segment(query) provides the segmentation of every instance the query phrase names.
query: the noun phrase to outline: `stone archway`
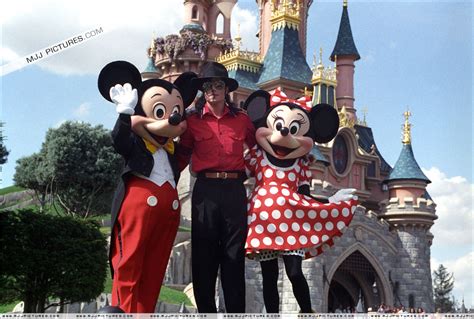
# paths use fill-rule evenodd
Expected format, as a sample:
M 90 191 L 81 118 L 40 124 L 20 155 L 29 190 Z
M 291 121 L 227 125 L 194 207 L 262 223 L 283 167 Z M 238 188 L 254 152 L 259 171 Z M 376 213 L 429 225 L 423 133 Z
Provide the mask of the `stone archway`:
M 325 301 L 324 306 L 326 312 L 334 312 L 339 309 L 356 308 L 360 295 L 363 302 L 363 311 L 366 312 L 369 307 L 374 308 L 383 302 L 387 304 L 391 304 L 393 300 L 392 288 L 379 262 L 360 244 L 355 244 L 344 253 L 340 257 L 329 272 L 327 277 L 329 283 L 324 290 Z

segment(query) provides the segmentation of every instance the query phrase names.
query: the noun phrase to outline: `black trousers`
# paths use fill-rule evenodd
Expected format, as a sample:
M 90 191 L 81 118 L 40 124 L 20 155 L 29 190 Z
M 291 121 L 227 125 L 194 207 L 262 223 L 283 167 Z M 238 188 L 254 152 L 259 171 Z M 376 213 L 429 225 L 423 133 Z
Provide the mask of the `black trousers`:
M 200 313 L 216 313 L 215 289 L 218 270 L 220 266 L 226 311 L 230 313 L 245 313 L 245 256 L 244 247 L 247 231 L 247 201 L 245 188 L 241 179 L 214 179 L 198 178 L 194 186 L 192 198 L 192 269 L 194 296 Z

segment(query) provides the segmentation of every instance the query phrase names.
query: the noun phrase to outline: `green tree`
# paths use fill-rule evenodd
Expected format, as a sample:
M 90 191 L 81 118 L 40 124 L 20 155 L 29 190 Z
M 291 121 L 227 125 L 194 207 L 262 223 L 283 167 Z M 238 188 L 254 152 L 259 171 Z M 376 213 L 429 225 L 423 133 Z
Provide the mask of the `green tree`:
M 9 151 L 8 151 L 3 143 L 3 138 L 0 142 L 0 165 L 2 165 L 6 163 L 7 162 L 7 158 L 9 154 Z
M 36 153 L 31 156 L 20 158 L 17 162 L 15 173 L 13 178 L 16 185 L 28 189 L 34 190 L 36 196 L 40 203 L 40 211 L 43 211 L 46 205 L 48 199 L 52 198 L 54 179 L 51 171 L 45 158 L 44 154 Z
M 106 276 L 107 258 L 106 240 L 100 232 L 98 225 L 91 221 L 76 219 L 69 216 L 57 216 L 45 214 L 40 214 L 30 209 L 20 211 L 0 211 L 0 218 L 0 286 L 0 303 L 7 303 L 16 300 L 24 300 L 24 311 L 33 313 L 42 312 L 48 308 L 48 303 L 51 298 L 60 300 L 62 304 L 83 301 L 88 301 L 96 297 L 102 292 Z
M 53 203 L 58 203 L 68 215 L 87 217 L 92 214 L 102 214 L 109 211 L 113 192 L 119 177 L 122 165 L 122 159 L 113 149 L 110 132 L 100 125 L 94 127 L 88 123 L 66 122 L 58 128 L 49 129 L 40 152 L 18 162 L 15 177 L 16 185 L 34 189 L 45 200 L 48 193 L 52 194 Z
M 454 302 L 451 297 L 451 292 L 454 287 L 454 283 L 453 274 L 448 272 L 446 266 L 445 268 L 441 263 L 435 272 L 434 270 L 433 277 L 434 301 L 436 310 L 445 313 L 452 312 L 454 309 Z
M 4 138 L 2 130 L 4 123 L 2 122 L 0 122 L 0 165 L 2 165 L 6 163 L 7 162 L 7 158 L 9 154 L 9 152 L 5 146 L 4 143 L 5 138 Z
M 113 149 L 110 132 L 100 125 L 94 127 L 88 123 L 66 122 L 56 129 L 51 129 L 47 132 L 42 151 L 45 153 L 48 164 L 51 168 L 55 183 L 55 196 L 68 214 L 86 217 L 92 214 L 103 213 L 109 209 L 113 192 L 118 180 L 122 165 L 122 159 Z

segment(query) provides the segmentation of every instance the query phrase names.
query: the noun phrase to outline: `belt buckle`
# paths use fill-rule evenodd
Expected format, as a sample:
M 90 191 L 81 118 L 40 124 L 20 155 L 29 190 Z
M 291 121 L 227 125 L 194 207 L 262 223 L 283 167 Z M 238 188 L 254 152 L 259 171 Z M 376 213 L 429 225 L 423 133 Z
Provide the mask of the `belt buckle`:
M 228 173 L 226 172 L 218 172 L 218 178 L 225 179 L 227 179 L 228 175 Z

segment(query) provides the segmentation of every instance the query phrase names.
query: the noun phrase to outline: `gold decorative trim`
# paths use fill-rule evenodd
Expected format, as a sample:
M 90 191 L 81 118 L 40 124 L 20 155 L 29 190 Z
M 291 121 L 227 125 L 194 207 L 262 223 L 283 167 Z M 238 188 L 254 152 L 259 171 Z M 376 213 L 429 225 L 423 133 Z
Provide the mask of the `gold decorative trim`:
M 347 127 L 353 129 L 354 129 L 355 122 L 354 119 L 349 117 L 346 108 L 345 104 L 338 113 L 340 121 L 339 127 Z
M 271 12 L 272 12 L 270 20 L 272 27 L 272 31 L 273 31 L 287 27 L 291 29 L 298 30 L 301 21 L 300 16 L 300 6 L 301 8 L 300 0 L 271 0 Z
M 254 73 L 258 73 L 262 65 L 263 59 L 258 53 L 249 51 L 242 51 L 239 49 L 238 49 L 219 55 L 216 59 L 216 61 L 222 64 L 229 70 L 242 70 Z

